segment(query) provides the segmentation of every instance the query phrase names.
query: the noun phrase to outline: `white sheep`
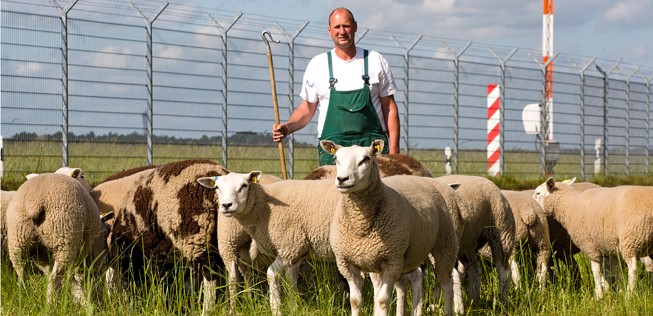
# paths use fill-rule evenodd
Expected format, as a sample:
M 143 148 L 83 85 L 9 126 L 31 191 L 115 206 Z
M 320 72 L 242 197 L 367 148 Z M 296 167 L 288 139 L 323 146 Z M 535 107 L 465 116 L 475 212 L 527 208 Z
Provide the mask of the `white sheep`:
M 541 206 L 534 200 L 529 192 L 519 191 L 503 190 L 501 191 L 508 201 L 515 220 L 515 243 L 516 247 L 520 245 L 527 245 L 536 256 L 536 279 L 542 287 L 546 282 L 548 267 L 548 261 L 551 254 L 551 248 L 549 238 L 548 221 Z M 516 252 L 515 250 L 510 258 L 510 264 L 513 282 L 518 289 L 520 285 L 520 276 L 516 261 Z
M 218 241 L 218 250 L 227 270 L 230 301 L 230 314 L 234 315 L 237 292 L 237 287 L 239 272 L 245 282 L 245 288 L 249 287 L 251 275 L 249 272 L 251 266 L 258 268 L 268 267 L 274 259 L 260 253 L 256 244 L 239 221 L 233 217 L 229 217 L 219 212 L 218 217 L 217 231 Z M 270 175 L 260 175 L 259 183 L 263 185 L 281 181 L 282 179 L 278 177 Z
M 281 296 L 277 278 L 283 271 L 292 285 L 296 285 L 298 269 L 302 261 L 312 255 L 315 259 L 333 262 L 334 258 L 329 242 L 329 228 L 337 199 L 339 194 L 333 185 L 332 180 L 317 180 L 313 181 L 297 180 L 285 180 L 261 186 L 257 181 L 261 176 L 261 171 L 253 171 L 245 174 L 233 172 L 223 176 L 197 178 L 198 183 L 208 188 L 215 188 L 219 202 L 219 210 L 222 215 L 236 219 L 256 243 L 258 250 L 265 255 L 275 258 L 273 263 L 267 269 L 271 309 L 275 315 L 280 314 Z
M 639 186 L 620 186 L 612 188 L 595 188 L 580 192 L 576 190 L 568 183 L 556 183 L 552 177 L 535 189 L 534 197 L 547 213 L 553 215 L 567 230 L 573 241 L 590 260 L 595 283 L 595 295 L 597 299 L 602 297 L 604 291 L 609 286 L 604 278 L 601 263 L 602 259 L 607 256 L 622 256 L 625 260 L 628 267 L 628 293 L 632 292 L 636 280 L 637 264 L 637 258 L 653 254 L 653 187 Z
M 217 280 L 215 272 L 223 263 L 217 251 L 217 236 L 216 225 L 218 204 L 216 204 L 215 191 L 204 188 L 195 181 L 200 177 L 224 175 L 230 171 L 217 163 L 207 160 L 182 160 L 160 165 L 135 180 L 116 216 L 111 229 L 110 239 L 112 251 L 118 254 L 128 254 L 121 257 L 120 272 L 133 263 L 135 270 L 142 270 L 132 261 L 145 257 L 160 266 L 172 263 L 181 256 L 184 263 L 189 265 L 194 272 L 201 275 L 203 296 L 202 315 L 209 313 L 214 308 Z
M 480 176 L 460 175 L 448 175 L 436 178 L 447 183 L 457 183 L 461 185 L 455 192 L 461 196 L 465 206 L 460 209 L 460 217 L 463 227 L 463 231 L 459 246 L 458 256 L 468 275 L 468 284 L 471 297 L 475 300 L 480 299 L 481 272 L 477 256 L 477 250 L 486 243 L 490 245 L 493 261 L 496 265 L 499 279 L 500 293 L 501 300 L 505 303 L 509 292 L 509 260 L 515 244 L 515 220 L 509 204 L 505 197 L 494 183 L 488 179 Z
M 7 232 L 9 257 L 21 283 L 24 283 L 24 270 L 28 260 L 33 259 L 37 267 L 48 276 L 47 300 L 51 304 L 55 292 L 60 286 L 62 274 L 66 269 L 77 267 L 80 260 L 86 260 L 89 266 L 93 265 L 97 272 L 106 268 L 107 228 L 102 221 L 100 214 L 88 191 L 79 181 L 67 175 L 53 173 L 33 176 L 19 187 L 6 210 Z M 71 289 L 76 299 L 86 306 L 85 296 L 81 292 L 80 276 L 76 275 L 71 281 Z M 33 256 L 37 249 L 39 255 Z
M 363 279 L 361 272 L 369 273 L 374 287 L 374 315 L 386 315 L 392 290 L 402 273 L 411 273 L 424 262 L 430 253 L 434 259 L 435 271 L 444 293 L 445 313 L 453 313 L 453 290 L 451 276 L 457 253 L 457 239 L 452 220 L 445 201 L 432 179 L 423 177 L 403 175 L 380 179 L 377 162 L 372 158 L 385 146 L 383 140 L 376 140 L 368 147 L 342 147 L 330 141 L 323 141 L 319 143 L 325 151 L 335 155 L 337 174 L 335 185 L 341 193 L 331 225 L 330 240 L 339 270 L 349 283 L 352 315 L 359 315 L 362 298 L 361 292 Z M 413 315 L 421 314 L 421 299 L 413 302 Z

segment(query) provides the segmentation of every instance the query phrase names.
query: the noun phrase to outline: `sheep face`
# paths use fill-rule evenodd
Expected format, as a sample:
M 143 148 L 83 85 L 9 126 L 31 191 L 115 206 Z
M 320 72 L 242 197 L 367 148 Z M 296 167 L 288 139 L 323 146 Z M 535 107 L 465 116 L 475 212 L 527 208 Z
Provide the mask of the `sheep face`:
M 362 191 L 368 187 L 370 175 L 374 172 L 378 173 L 375 160 L 373 159 L 374 155 L 379 154 L 383 148 L 384 144 L 384 140 L 376 140 L 368 147 L 361 147 L 356 145 L 349 147 L 343 147 L 330 141 L 324 140 L 319 143 L 325 151 L 334 155 L 336 163 L 336 175 L 335 184 L 338 190 L 342 193 L 348 193 Z
M 217 198 L 219 202 L 219 211 L 224 215 L 228 217 L 232 216 L 235 213 L 242 213 L 247 205 L 247 201 L 250 183 L 257 183 L 262 173 L 259 171 L 254 171 L 245 174 L 232 172 L 226 175 L 213 177 L 203 177 L 196 180 L 203 186 L 209 188 L 216 188 Z

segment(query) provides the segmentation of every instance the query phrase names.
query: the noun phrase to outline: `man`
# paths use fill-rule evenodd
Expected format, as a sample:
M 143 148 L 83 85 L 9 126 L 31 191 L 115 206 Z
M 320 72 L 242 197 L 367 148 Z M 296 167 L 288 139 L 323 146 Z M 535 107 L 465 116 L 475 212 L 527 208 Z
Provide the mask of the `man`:
M 394 97 L 397 88 L 388 63 L 379 53 L 356 47 L 355 40 L 357 25 L 352 13 L 347 8 L 337 8 L 330 14 L 328 31 L 334 43 L 334 49 L 316 56 L 310 61 L 304 75 L 300 95 L 303 100 L 285 124 L 273 124 L 272 131 L 273 141 L 278 142 L 292 133 L 306 126 L 319 108 L 318 127 L 318 136 L 320 140 L 328 139 L 345 146 L 357 145 L 368 146 L 376 139 L 383 139 L 387 145 L 383 153 L 399 153 L 399 135 L 400 131 L 398 110 Z M 318 146 L 320 165 L 334 164 L 334 157 L 326 153 Z

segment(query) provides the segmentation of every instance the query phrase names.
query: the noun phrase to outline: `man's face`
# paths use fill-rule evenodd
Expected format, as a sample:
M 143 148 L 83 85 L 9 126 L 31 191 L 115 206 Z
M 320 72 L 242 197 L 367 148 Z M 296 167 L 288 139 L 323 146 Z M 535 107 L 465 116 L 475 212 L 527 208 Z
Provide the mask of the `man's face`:
M 330 19 L 328 29 L 335 46 L 341 48 L 347 48 L 355 44 L 355 33 L 357 29 L 357 25 L 351 16 L 347 11 L 343 10 L 339 10 L 334 12 Z

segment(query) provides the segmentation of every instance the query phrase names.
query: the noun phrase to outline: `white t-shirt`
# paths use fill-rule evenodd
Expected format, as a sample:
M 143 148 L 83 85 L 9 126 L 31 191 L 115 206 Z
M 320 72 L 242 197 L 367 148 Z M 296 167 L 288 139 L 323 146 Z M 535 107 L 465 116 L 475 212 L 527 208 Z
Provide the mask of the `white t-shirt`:
M 329 74 L 327 53 L 323 53 L 312 58 L 307 67 L 303 77 L 302 89 L 299 97 L 309 102 L 315 102 L 319 100 L 317 133 L 320 138 L 324 125 L 329 102 L 330 91 L 329 86 Z M 388 131 L 384 121 L 379 96 L 389 96 L 395 94 L 397 90 L 389 65 L 382 55 L 377 52 L 370 50 L 368 56 L 368 74 L 370 78 L 370 86 L 372 101 L 384 131 Z M 356 57 L 349 61 L 342 60 L 335 53 L 335 49 L 331 50 L 333 75 L 337 80 L 334 88 L 339 91 L 348 91 L 364 88 L 364 82 L 362 76 L 364 72 L 364 49 L 357 46 Z

